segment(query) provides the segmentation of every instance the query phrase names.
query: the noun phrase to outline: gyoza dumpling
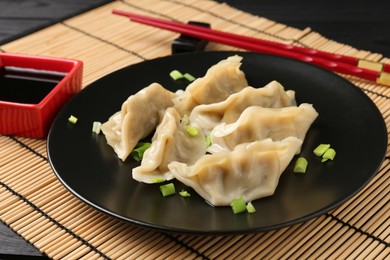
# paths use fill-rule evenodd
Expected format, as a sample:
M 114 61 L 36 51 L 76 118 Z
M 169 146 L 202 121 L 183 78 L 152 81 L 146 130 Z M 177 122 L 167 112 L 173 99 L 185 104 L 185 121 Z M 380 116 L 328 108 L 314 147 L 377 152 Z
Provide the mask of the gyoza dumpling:
M 121 110 L 117 112 L 109 118 L 107 122 L 103 123 L 101 129 L 105 136 L 109 145 L 113 147 L 114 150 L 120 159 L 125 160 L 140 140 L 150 134 L 156 127 L 160 120 L 159 115 L 159 111 L 168 107 L 173 106 L 174 93 L 167 90 L 157 83 L 153 83 L 135 94 L 130 96 L 122 105 Z
M 235 122 L 246 108 L 250 106 L 258 106 L 270 108 L 277 108 L 296 105 L 295 98 L 295 92 L 291 90 L 285 91 L 283 86 L 278 81 L 273 81 L 261 88 L 254 88 L 249 86 L 230 96 L 225 100 L 217 103 L 200 105 L 195 107 L 190 114 L 190 118 L 191 122 L 206 130 L 211 130 L 217 125 L 222 122 L 229 123 Z
M 269 139 L 248 143 L 238 145 L 233 151 L 228 151 L 215 154 L 209 154 L 202 157 L 192 166 L 189 166 L 184 163 L 172 162 L 168 166 L 173 176 L 181 182 L 188 186 L 192 187 L 198 194 L 213 205 L 218 206 L 229 205 L 233 200 L 241 197 L 247 202 L 263 197 L 272 195 L 278 184 L 279 178 L 301 146 L 303 142 L 295 137 L 289 137 L 283 140 L 275 142 Z
M 141 166 L 134 168 L 132 172 L 133 178 L 138 181 L 148 183 L 152 183 L 157 179 L 169 180 L 173 178 L 168 169 L 168 164 L 173 161 L 182 162 L 191 165 L 197 161 L 202 156 L 206 153 L 206 144 L 204 135 L 200 130 L 197 135 L 193 136 L 189 135 L 187 131 L 187 125 L 180 122 L 181 117 L 175 109 L 171 107 L 166 110 L 163 118 L 160 124 L 159 124 L 153 137 L 151 147 L 146 150 L 142 159 Z
M 291 136 L 296 137 L 303 141 L 306 134 L 309 128 L 316 118 L 317 118 L 318 114 L 311 104 L 303 103 L 299 107 L 269 108 L 265 108 L 257 106 L 247 107 L 236 122 L 230 124 L 222 123 L 216 126 L 211 132 L 210 137 L 212 145 L 208 149 L 209 152 L 214 153 L 220 152 L 226 150 L 233 150 L 235 146 L 241 143 L 245 143 L 270 138 L 275 141 L 281 140 Z
M 203 104 L 208 104 L 218 102 L 226 99 L 230 95 L 239 91 L 248 85 L 244 72 L 240 70 L 242 57 L 235 55 L 223 60 L 209 68 L 205 76 L 197 79 L 188 86 L 183 94 L 175 98 L 175 107 L 181 115 L 189 115 L 191 111 L 196 105 Z

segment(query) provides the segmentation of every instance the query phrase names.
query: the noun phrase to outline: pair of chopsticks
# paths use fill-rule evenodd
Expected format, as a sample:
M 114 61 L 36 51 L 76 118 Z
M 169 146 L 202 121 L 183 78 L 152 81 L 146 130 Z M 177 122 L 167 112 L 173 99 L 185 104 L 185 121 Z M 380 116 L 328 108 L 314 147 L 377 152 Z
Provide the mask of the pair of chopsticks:
M 118 10 L 113 10 L 112 13 L 130 18 L 131 21 L 179 33 L 197 38 L 224 44 L 252 51 L 295 59 L 301 61 L 313 64 L 335 72 L 354 76 L 381 84 L 390 86 L 390 64 L 386 64 L 360 59 L 354 57 L 330 53 L 313 49 L 273 42 L 256 38 L 229 33 L 199 26 L 136 14 Z

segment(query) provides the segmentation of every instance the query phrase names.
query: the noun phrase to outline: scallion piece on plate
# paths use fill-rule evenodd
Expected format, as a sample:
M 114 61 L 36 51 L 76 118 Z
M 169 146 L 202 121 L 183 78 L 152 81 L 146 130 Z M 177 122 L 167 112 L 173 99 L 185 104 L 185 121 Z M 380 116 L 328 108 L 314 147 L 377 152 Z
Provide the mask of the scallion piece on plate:
M 308 164 L 307 160 L 303 157 L 300 157 L 296 160 L 293 171 L 295 173 L 306 173 L 307 166 Z
M 157 178 L 153 178 L 152 181 L 152 183 L 161 183 L 165 181 L 165 179 L 156 177 Z
M 185 73 L 183 76 L 184 78 L 191 82 L 195 80 L 196 78 L 190 74 L 189 73 Z
M 167 183 L 169 184 L 162 185 L 160 186 L 160 190 L 162 194 L 164 197 L 175 194 L 175 187 L 173 183 Z
M 246 204 L 245 200 L 241 197 L 240 198 L 233 200 L 230 205 L 231 206 L 234 213 L 235 214 L 241 213 L 245 211 L 246 211 Z
M 186 129 L 187 133 L 191 136 L 193 136 L 193 137 L 198 135 L 199 133 L 198 129 L 196 127 L 189 125 L 188 125 Z
M 336 154 L 336 151 L 332 148 L 328 148 L 330 149 L 327 149 L 325 153 L 322 155 L 322 159 L 321 162 L 326 162 L 328 160 L 333 160 Z
M 76 124 L 78 120 L 78 118 L 72 115 L 68 118 L 68 121 L 73 124 Z
M 248 213 L 255 213 L 256 211 L 256 210 L 252 203 L 250 202 L 248 202 L 246 206 L 246 209 Z
M 191 196 L 189 192 L 185 190 L 183 190 L 179 192 L 179 195 L 183 197 L 190 197 Z
M 101 130 L 101 122 L 95 121 L 94 120 L 92 128 L 92 132 L 97 133 L 95 134 L 100 134 Z
M 212 144 L 210 135 L 206 135 L 205 137 L 206 147 L 207 148 L 211 146 L 211 144 Z
M 326 151 L 327 150 L 330 148 L 330 144 L 322 144 L 318 145 L 314 150 L 313 153 L 317 156 L 322 156 Z
M 139 142 L 136 147 L 131 153 L 132 158 L 133 158 L 137 161 L 141 161 L 143 157 L 144 152 L 151 146 L 151 143 L 147 142 Z
M 169 73 L 171 74 L 169 74 L 172 79 L 177 80 L 183 78 L 184 76 L 181 72 L 177 70 L 174 70 Z

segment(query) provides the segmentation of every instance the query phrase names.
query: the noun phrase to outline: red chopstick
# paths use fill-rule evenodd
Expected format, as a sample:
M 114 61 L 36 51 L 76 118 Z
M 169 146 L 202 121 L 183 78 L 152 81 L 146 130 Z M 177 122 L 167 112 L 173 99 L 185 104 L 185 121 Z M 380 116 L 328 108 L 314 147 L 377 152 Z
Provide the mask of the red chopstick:
M 118 10 L 113 10 L 114 14 L 125 16 L 136 22 L 176 32 L 190 36 L 224 44 L 252 51 L 276 55 L 290 58 L 313 64 L 335 72 L 351 75 L 382 84 L 390 86 L 390 74 L 383 71 L 375 71 L 371 69 L 361 68 L 357 67 L 357 62 L 362 61 L 354 57 L 334 54 L 316 50 L 278 43 L 240 35 L 219 31 L 199 26 L 181 23 L 163 19 L 150 17 Z M 382 69 L 390 69 L 390 64 L 382 64 Z

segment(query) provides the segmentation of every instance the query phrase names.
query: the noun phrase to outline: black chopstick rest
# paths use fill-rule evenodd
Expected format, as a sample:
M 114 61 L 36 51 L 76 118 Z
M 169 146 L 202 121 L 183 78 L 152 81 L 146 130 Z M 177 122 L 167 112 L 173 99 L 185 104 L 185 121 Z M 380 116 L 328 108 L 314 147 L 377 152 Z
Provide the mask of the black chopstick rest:
M 208 41 L 206 40 L 201 39 L 181 34 L 178 38 L 174 39 L 172 43 L 172 54 L 184 53 L 191 52 L 199 52 L 203 51 L 208 43 Z M 210 24 L 206 23 L 193 21 L 189 21 L 188 24 L 196 25 L 204 27 L 210 28 Z

